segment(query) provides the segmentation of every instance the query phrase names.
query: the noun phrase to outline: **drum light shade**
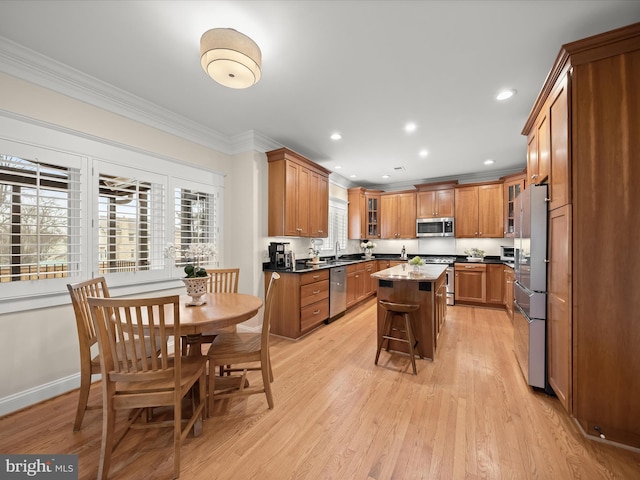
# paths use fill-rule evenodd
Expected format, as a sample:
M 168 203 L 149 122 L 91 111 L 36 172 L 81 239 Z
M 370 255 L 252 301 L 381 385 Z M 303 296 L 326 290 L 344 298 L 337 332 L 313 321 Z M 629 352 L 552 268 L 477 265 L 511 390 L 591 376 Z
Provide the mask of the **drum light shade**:
M 238 89 L 248 88 L 258 82 L 261 77 L 261 51 L 257 44 L 249 37 L 233 29 L 227 28 L 218 28 L 209 30 L 202 35 L 200 43 L 201 53 L 201 66 L 213 80 L 227 87 Z

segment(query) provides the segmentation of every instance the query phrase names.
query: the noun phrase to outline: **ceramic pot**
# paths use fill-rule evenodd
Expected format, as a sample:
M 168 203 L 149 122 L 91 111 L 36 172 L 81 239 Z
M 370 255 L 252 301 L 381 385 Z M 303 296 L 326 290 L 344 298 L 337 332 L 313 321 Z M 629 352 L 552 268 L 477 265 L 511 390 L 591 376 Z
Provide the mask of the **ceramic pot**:
M 189 305 L 197 306 L 205 303 L 203 296 L 207 291 L 207 284 L 209 280 L 208 276 L 204 277 L 182 278 L 183 283 L 185 284 L 187 293 L 192 299 L 188 304 Z

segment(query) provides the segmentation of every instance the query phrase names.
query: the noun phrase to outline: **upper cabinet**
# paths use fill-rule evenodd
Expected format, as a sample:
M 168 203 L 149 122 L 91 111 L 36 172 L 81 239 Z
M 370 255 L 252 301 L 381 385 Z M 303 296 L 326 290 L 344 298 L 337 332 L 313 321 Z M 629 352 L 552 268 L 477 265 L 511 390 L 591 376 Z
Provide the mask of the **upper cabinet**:
M 380 238 L 389 239 L 405 239 L 416 238 L 416 192 L 402 192 L 400 193 L 385 193 L 380 196 L 381 230 Z
M 455 190 L 455 237 L 460 238 L 503 238 L 503 182 L 494 182 L 492 183 L 457 186 Z
M 504 237 L 511 238 L 515 237 L 515 199 L 524 189 L 526 172 L 507 176 L 502 178 L 504 182 L 503 189 L 503 203 L 504 211 L 503 215 L 504 227 L 503 231 Z
M 375 239 L 380 238 L 380 195 L 382 192 L 378 190 L 367 190 L 361 187 L 348 189 L 348 239 Z
M 455 213 L 454 208 L 454 186 L 457 182 L 415 185 L 417 191 L 417 210 L 416 214 L 417 218 L 430 218 L 453 217 Z
M 269 164 L 269 199 L 268 236 L 328 237 L 328 177 L 330 172 L 296 153 L 285 148 L 281 148 L 266 153 Z

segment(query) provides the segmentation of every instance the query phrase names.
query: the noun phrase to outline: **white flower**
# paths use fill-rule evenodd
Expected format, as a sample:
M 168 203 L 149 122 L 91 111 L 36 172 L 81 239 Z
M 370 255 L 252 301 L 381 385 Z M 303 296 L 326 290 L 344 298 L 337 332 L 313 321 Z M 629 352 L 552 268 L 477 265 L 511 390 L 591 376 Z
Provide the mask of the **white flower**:
M 201 262 L 206 263 L 211 259 L 215 259 L 216 251 L 215 246 L 211 243 L 191 243 L 183 246 L 187 248 L 179 248 L 175 244 L 169 243 L 164 250 L 164 257 L 175 259 L 180 253 L 181 261 L 186 262 L 185 273 L 190 266 L 194 267 L 188 270 L 192 271 L 200 269 Z
M 368 242 L 361 242 L 360 246 L 363 250 L 370 249 L 374 249 L 376 246 L 377 245 L 373 242 L 372 242 L 366 241 Z

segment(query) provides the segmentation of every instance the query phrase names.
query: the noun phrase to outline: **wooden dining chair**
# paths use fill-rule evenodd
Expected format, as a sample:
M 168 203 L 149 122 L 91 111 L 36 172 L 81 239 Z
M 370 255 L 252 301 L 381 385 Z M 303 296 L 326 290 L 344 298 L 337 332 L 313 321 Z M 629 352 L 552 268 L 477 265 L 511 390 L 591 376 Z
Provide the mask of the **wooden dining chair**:
M 217 334 L 208 351 L 209 367 L 209 414 L 213 413 L 214 399 L 230 398 L 262 393 L 266 395 L 269 409 L 273 408 L 274 404 L 270 385 L 273 380 L 273 375 L 269 350 L 269 337 L 274 298 L 280 275 L 273 271 L 266 294 L 262 329 L 261 333 L 230 332 Z M 243 373 L 238 387 L 216 392 L 216 385 L 215 366 L 228 365 L 225 371 Z M 262 385 L 252 387 L 247 385 L 246 378 L 247 372 L 252 370 L 260 370 L 262 374 Z
M 102 373 L 103 406 L 103 426 L 98 478 L 107 479 L 112 453 L 129 429 L 137 427 L 144 428 L 163 426 L 173 426 L 174 462 L 174 478 L 178 478 L 180 473 L 180 452 L 182 443 L 198 419 L 202 419 L 206 402 L 206 356 L 182 356 L 180 337 L 180 314 L 179 295 L 152 298 L 136 299 L 88 298 L 93 323 L 97 333 Z M 168 406 L 173 408 L 173 419 L 169 421 L 135 422 L 146 408 Z M 115 429 L 116 413 L 121 410 L 134 410 L 136 414 L 128 415 L 126 429 L 115 439 Z M 191 415 L 183 426 L 182 420 L 182 401 L 191 393 Z M 147 331 L 155 334 L 149 335 L 150 345 L 145 342 L 130 342 L 132 338 L 143 337 Z M 168 319 L 173 319 L 173 331 L 168 326 Z M 173 344 L 176 351 L 172 353 L 168 347 Z M 160 351 L 159 355 L 152 354 L 156 349 Z M 126 346 L 118 349 L 117 344 Z
M 227 269 L 208 269 L 206 270 L 209 275 L 209 281 L 207 285 L 208 292 L 214 293 L 218 292 L 231 293 L 238 293 L 238 288 L 240 268 L 229 268 Z M 200 348 L 204 344 L 210 344 L 219 333 L 227 333 L 236 331 L 236 326 L 234 325 L 218 330 L 205 331 L 198 339 L 199 344 L 188 346 L 191 348 Z M 183 340 L 183 349 L 188 348 L 185 337 Z
M 89 280 L 66 285 L 70 295 L 75 316 L 80 352 L 80 386 L 77 410 L 73 427 L 74 431 L 80 431 L 86 410 L 102 408 L 102 404 L 88 405 L 92 376 L 101 373 L 99 355 L 92 356 L 91 349 L 97 342 L 96 332 L 94 328 L 87 300 L 88 297 L 95 297 L 110 298 L 106 280 L 102 277 Z

